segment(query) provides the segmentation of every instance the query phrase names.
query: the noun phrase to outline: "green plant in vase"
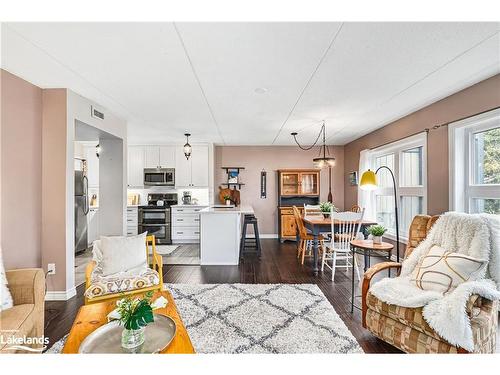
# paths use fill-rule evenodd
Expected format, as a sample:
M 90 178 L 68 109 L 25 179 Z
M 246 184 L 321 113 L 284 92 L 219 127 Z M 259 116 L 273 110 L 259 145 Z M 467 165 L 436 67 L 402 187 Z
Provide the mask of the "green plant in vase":
M 227 195 L 224 195 L 225 204 L 228 205 L 232 204 L 231 203 L 231 196 Z
M 120 324 L 123 324 L 124 328 L 121 342 L 123 348 L 130 352 L 138 352 L 145 340 L 145 327 L 154 321 L 153 311 L 151 303 L 153 292 L 146 292 L 143 299 L 127 297 L 118 301 L 117 304 L 117 310 L 120 316 Z
M 378 243 L 379 245 L 382 241 L 382 237 L 387 230 L 388 229 L 381 225 L 373 225 L 368 228 L 368 233 L 372 235 L 373 244 L 374 243 Z
M 332 211 L 336 211 L 336 207 L 330 202 L 321 202 L 320 205 L 320 210 L 323 214 L 324 218 L 328 218 L 330 215 Z

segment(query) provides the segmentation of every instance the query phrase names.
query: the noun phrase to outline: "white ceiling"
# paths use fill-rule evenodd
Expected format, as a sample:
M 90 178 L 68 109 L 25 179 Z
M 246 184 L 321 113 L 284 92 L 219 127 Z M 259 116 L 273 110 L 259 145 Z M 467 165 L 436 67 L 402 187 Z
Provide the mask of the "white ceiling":
M 306 143 L 316 137 L 322 120 L 326 120 L 327 132 L 330 144 L 344 144 L 431 103 L 500 72 L 500 23 L 460 23 L 177 23 L 2 23 L 2 67 L 41 87 L 66 87 L 96 102 L 128 120 L 129 143 L 182 142 L 184 131 L 192 132 L 192 142 L 208 141 L 219 144 L 292 145 L 291 131 L 299 131 L 299 139 Z M 255 88 L 267 88 L 267 93 L 257 94 Z

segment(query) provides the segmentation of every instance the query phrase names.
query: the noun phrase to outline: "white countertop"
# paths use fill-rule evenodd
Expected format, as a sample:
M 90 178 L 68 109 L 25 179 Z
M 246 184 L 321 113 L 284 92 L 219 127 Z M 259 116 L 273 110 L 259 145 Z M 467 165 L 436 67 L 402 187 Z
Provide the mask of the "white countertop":
M 217 205 L 213 206 L 210 206 L 205 208 L 200 211 L 201 214 L 254 214 L 254 211 L 252 206 L 248 205 L 244 205 L 236 207 L 232 206 Z
M 205 204 L 178 204 L 176 205 L 172 205 L 169 207 L 191 207 L 195 208 L 202 207 L 206 207 L 209 205 Z

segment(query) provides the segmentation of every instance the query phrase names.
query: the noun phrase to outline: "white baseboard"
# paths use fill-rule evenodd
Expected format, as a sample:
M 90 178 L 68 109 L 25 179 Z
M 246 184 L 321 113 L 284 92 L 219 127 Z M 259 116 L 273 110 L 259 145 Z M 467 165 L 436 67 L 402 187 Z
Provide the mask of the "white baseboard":
M 45 300 L 48 301 L 64 301 L 68 300 L 76 295 L 76 288 L 74 287 L 66 291 L 47 291 L 45 296 Z
M 260 238 L 263 239 L 276 239 L 278 238 L 278 234 L 260 234 Z M 255 235 L 253 234 L 247 234 L 247 238 L 255 238 Z

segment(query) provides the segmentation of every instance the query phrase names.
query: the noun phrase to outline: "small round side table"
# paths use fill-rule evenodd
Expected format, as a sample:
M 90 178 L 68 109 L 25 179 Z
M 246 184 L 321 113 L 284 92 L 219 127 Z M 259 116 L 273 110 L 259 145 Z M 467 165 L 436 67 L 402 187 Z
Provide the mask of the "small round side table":
M 392 252 L 394 245 L 384 242 L 376 244 L 371 240 L 356 240 L 358 239 L 350 241 L 350 243 L 352 256 L 355 258 L 356 254 L 363 255 L 364 259 L 364 273 L 370 266 L 370 261 L 372 256 L 377 258 L 381 258 L 385 260 L 390 261 Z M 357 306 L 355 306 L 354 301 L 355 296 L 354 287 L 354 280 L 355 276 L 354 271 L 354 264 L 352 270 L 351 297 L 351 314 L 354 310 L 354 307 L 361 309 Z M 390 275 L 390 268 L 389 270 L 389 277 Z

